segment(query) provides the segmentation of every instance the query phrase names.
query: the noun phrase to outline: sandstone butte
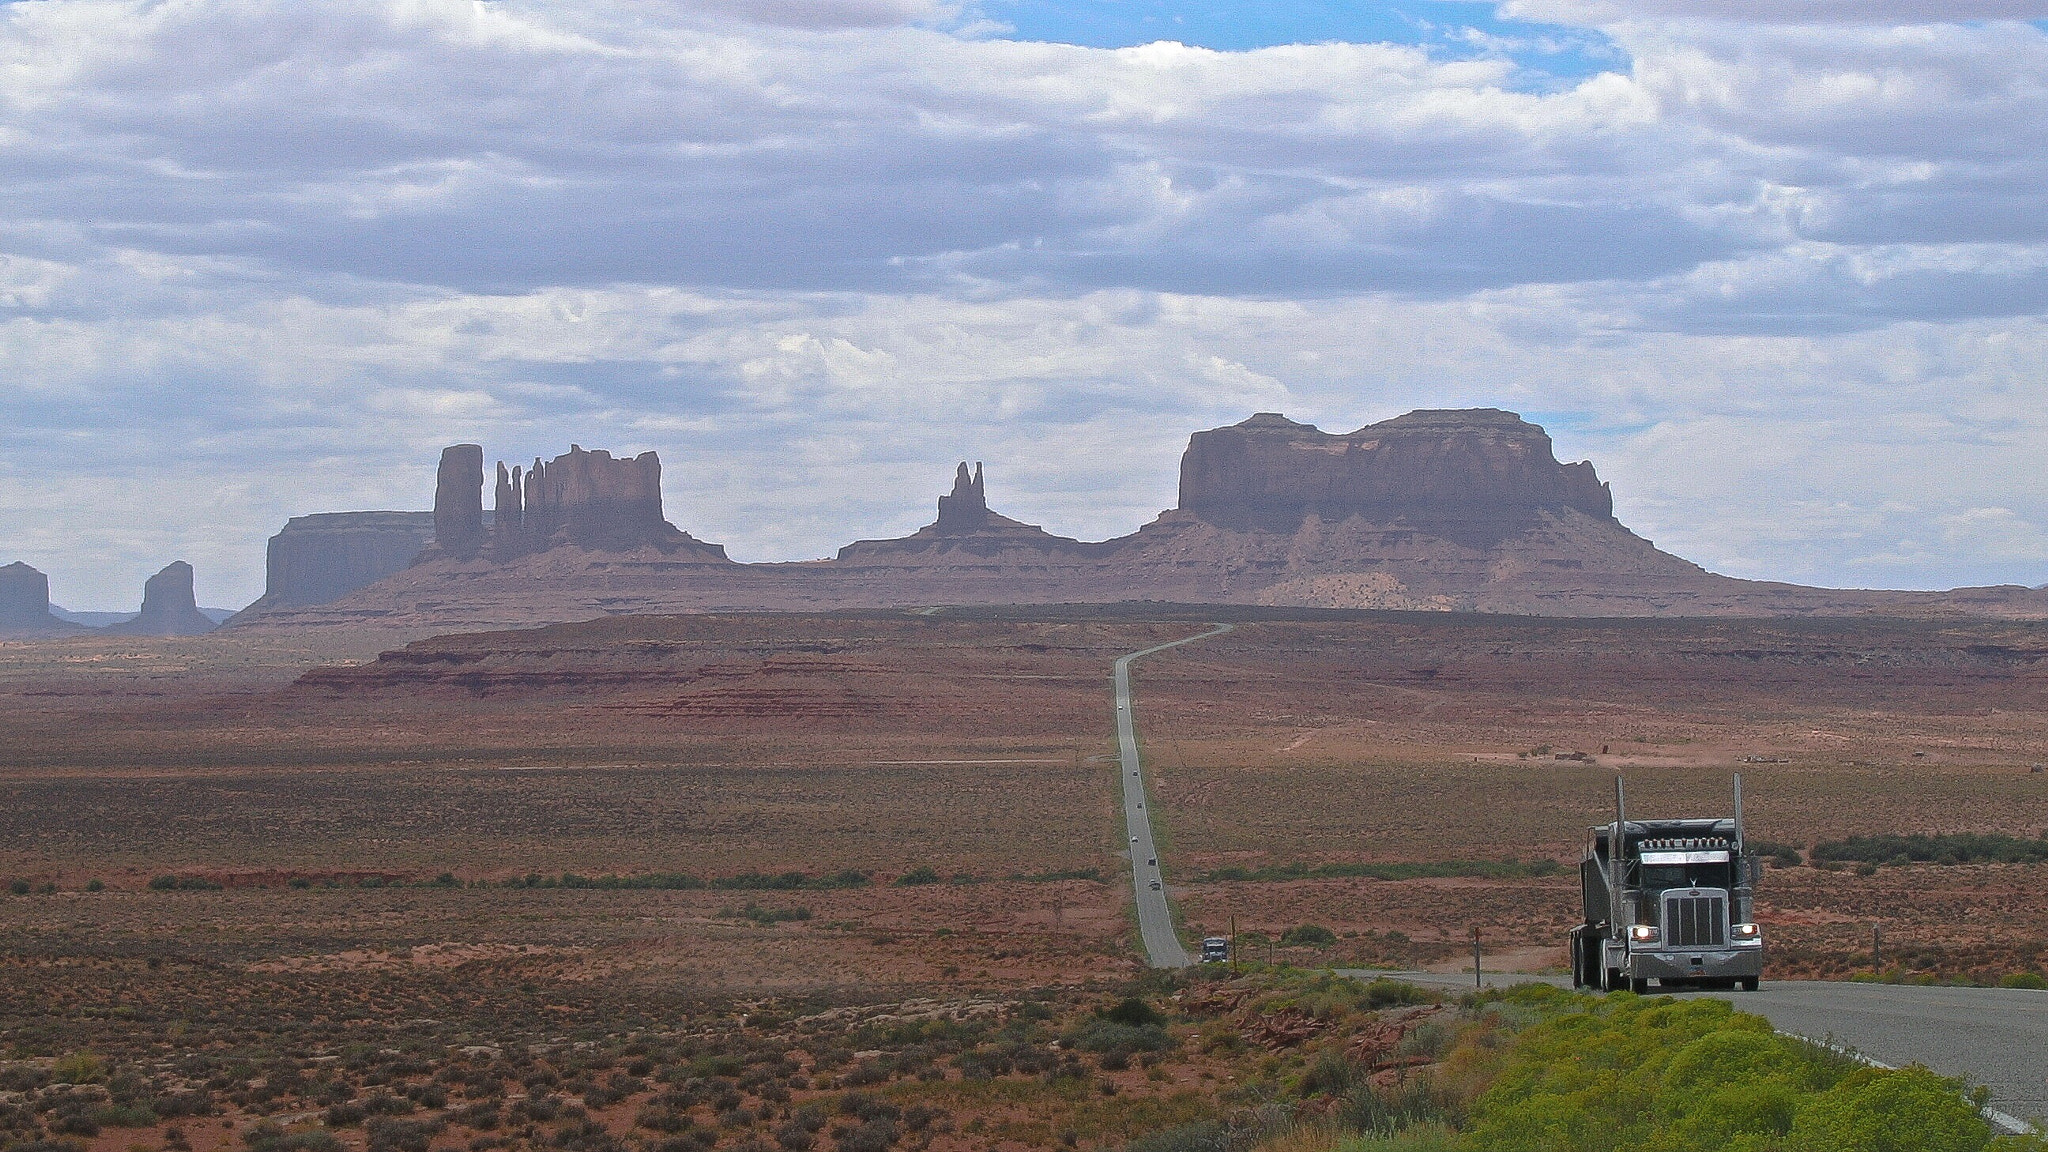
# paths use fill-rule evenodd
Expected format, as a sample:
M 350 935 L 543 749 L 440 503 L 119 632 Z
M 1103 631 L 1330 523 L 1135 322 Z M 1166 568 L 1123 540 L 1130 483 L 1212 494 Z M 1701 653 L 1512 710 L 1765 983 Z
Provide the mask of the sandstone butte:
M 1330 434 L 1270 412 L 1193 436 L 1182 460 L 1177 506 L 1129 535 L 1093 543 L 1060 536 L 990 510 L 982 467 L 961 465 L 931 524 L 904 538 L 849 543 L 832 560 L 742 565 L 663 519 L 656 454 L 621 459 L 580 449 L 524 469 L 497 467 L 495 509 L 483 511 L 483 451 L 476 445 L 451 446 L 441 459 L 433 521 L 435 540 L 406 565 L 326 603 L 278 585 L 231 623 L 238 628 L 286 628 L 363 623 L 443 630 L 528 625 L 626 613 L 1153 601 L 1331 608 L 1461 611 L 1563 616 L 1835 615 L 1948 613 L 2026 618 L 2048 617 L 2048 593 L 2017 586 L 1935 592 L 1836 590 L 1733 579 L 1661 551 L 1616 520 L 1611 493 L 1590 462 L 1559 463 L 1545 430 L 1507 411 L 1474 409 L 1413 412 L 1348 433 Z M 355 577 L 369 573 L 358 538 L 335 556 Z M 417 535 L 420 513 L 345 513 L 342 517 L 411 516 L 403 531 Z M 322 569 L 315 555 L 284 549 L 302 569 Z M 303 516 L 271 542 L 274 579 L 282 542 Z
M 85 632 L 84 627 L 58 618 L 50 611 L 48 581 L 44 573 L 22 562 L 14 562 L 0 567 L 0 637 L 38 637 Z
M 111 635 L 160 636 L 184 636 L 204 634 L 217 628 L 215 622 L 199 611 L 196 605 L 193 567 L 185 561 L 174 561 L 145 582 L 140 613 L 131 620 L 109 626 L 101 631 Z

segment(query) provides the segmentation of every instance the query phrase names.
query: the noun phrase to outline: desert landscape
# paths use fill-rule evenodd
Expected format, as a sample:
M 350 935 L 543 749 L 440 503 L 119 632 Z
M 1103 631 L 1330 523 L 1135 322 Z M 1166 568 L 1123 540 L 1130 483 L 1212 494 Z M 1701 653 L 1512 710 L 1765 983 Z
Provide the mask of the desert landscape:
M 2022 4 L 1165 0 L 324 0 L 0 3 L 0 695 L 0 1152 L 2048 1152 L 2048 239 L 2048 6 Z
M 505 884 L 530 876 L 689 876 L 711 887 L 623 895 L 711 915 L 732 876 L 802 874 L 819 918 L 897 932 L 898 961 L 824 948 L 810 973 L 737 963 L 707 965 L 705 978 L 829 987 L 900 971 L 906 983 L 1088 977 L 1126 968 L 1104 672 L 1114 655 L 1192 632 L 1216 611 L 1084 608 L 631 618 L 430 639 L 351 659 L 230 632 L 181 640 L 72 640 L 10 646 L 1 670 L 10 751 L 5 872 L 37 887 L 139 894 L 158 876 L 220 885 L 253 912 L 271 891 L 290 908 L 306 884 Z M 2039 699 L 2048 634 L 2036 623 L 1972 621 L 1592 621 L 1239 609 L 1235 630 L 1141 665 L 1137 693 L 1169 874 L 1193 935 L 1225 926 L 1273 934 L 1311 922 L 1339 933 L 1331 958 L 1398 965 L 1436 958 L 1478 925 L 1489 946 L 1543 962 L 1574 913 L 1572 871 L 1587 827 L 1606 816 L 1615 771 L 1643 812 L 1721 812 L 1734 771 L 1746 774 L 1752 836 L 1799 853 L 1853 836 L 1992 832 L 2030 841 L 2048 824 Z M 1981 863 L 1822 870 L 1788 857 L 1764 885 L 1780 967 L 1846 975 L 1866 950 L 1870 919 L 1942 977 L 2030 967 L 2048 933 L 2048 906 L 2030 896 L 2034 865 Z M 1392 880 L 1337 872 L 1375 865 L 1426 865 L 1451 874 Z M 964 925 L 1001 943 L 977 960 Z M 849 869 L 868 879 L 854 888 L 822 884 Z M 922 868 L 945 883 L 897 886 Z
M 1746 775 L 1751 835 L 1774 859 L 1759 892 L 1773 975 L 1988 983 L 2041 974 L 2048 937 L 2046 774 L 2039 770 L 2048 624 L 1992 619 L 1601 620 L 1217 606 L 1082 605 L 614 617 L 538 628 L 414 638 L 394 629 L 235 630 L 168 638 L 77 635 L 0 645 L 0 838 L 1 1040 L 17 1053 L 14 1124 L 111 1152 L 137 1147 L 223 1149 L 317 1136 L 371 1149 L 698 1147 L 1119 1148 L 1150 1131 L 1246 1119 L 1268 1092 L 1289 1098 L 1320 1052 L 1364 1044 L 1361 1068 L 1437 1068 L 1452 1032 L 1426 1031 L 1439 994 L 1342 981 L 1310 995 L 1288 971 L 1458 968 L 1476 928 L 1490 967 L 1557 972 L 1577 913 L 1576 856 L 1621 772 L 1637 814 L 1722 813 L 1733 773 Z M 1234 629 L 1139 664 L 1135 696 L 1162 862 L 1187 938 L 1236 931 L 1242 971 L 1151 975 L 1137 950 L 1116 793 L 1107 670 L 1116 655 L 1205 631 L 1213 621 Z M 2018 861 L 1857 859 L 1854 837 L 1999 836 Z M 1132 995 L 1167 1012 L 1140 1037 L 1100 1015 Z M 114 1072 L 59 1088 L 81 1052 Z

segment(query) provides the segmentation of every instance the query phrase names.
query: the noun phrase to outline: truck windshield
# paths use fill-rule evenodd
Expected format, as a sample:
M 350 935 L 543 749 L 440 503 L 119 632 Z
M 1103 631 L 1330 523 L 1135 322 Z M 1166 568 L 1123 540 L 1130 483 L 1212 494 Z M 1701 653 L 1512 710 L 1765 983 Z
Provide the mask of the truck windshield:
M 1677 887 L 1729 887 L 1729 863 L 1711 863 L 1642 865 L 1640 883 L 1645 890 L 1660 890 Z

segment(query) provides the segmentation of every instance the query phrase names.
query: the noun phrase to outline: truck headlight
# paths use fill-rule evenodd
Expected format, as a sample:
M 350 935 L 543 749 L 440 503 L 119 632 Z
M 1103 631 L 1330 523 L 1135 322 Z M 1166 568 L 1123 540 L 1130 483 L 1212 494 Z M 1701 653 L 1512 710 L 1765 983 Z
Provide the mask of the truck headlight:
M 1758 925 L 1753 923 L 1736 923 L 1731 928 L 1731 938 L 1737 941 L 1752 941 L 1760 939 L 1760 929 Z
M 1655 925 L 1639 924 L 1630 926 L 1628 933 L 1628 937 L 1631 942 L 1640 944 L 1657 942 L 1661 936 L 1660 929 Z

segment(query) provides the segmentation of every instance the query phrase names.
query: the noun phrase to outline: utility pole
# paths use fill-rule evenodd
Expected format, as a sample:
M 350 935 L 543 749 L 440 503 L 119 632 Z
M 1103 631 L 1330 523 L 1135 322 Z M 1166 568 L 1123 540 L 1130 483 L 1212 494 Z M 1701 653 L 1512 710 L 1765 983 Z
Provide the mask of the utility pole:
M 1235 916 L 1231 915 L 1229 924 L 1230 940 L 1229 952 L 1231 972 L 1233 976 L 1238 975 L 1238 935 Z
M 1872 927 L 1873 967 L 1873 974 L 1882 972 L 1882 956 L 1881 923 L 1874 921 Z
M 1475 991 L 1483 991 L 1483 984 L 1481 962 L 1481 946 L 1479 930 L 1476 926 L 1472 926 L 1471 933 L 1474 961 Z

